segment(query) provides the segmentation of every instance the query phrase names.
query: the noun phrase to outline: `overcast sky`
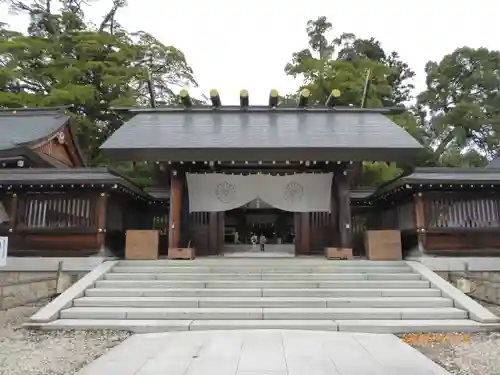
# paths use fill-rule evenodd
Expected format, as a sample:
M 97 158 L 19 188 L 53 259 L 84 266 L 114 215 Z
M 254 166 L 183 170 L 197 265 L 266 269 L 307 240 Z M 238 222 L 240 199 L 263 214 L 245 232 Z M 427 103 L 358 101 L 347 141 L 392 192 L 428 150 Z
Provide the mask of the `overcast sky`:
M 500 16 L 500 3 L 492 0 L 426 0 L 412 1 L 380 0 L 376 1 L 362 0 L 341 1 L 311 0 L 254 0 L 250 1 L 234 0 L 196 0 L 182 1 L 160 0 L 129 0 L 129 6 L 118 14 L 118 20 L 130 31 L 143 30 L 151 33 L 165 44 L 175 46 L 183 51 L 193 69 L 201 91 L 207 94 L 211 88 L 218 88 L 223 104 L 238 104 L 239 91 L 244 88 L 249 90 L 251 104 L 266 104 L 270 88 L 277 88 L 281 95 L 294 91 L 300 83 L 284 75 L 284 67 L 294 53 L 307 46 L 306 22 L 324 15 L 333 23 L 334 35 L 344 32 L 353 32 L 359 37 L 374 37 L 380 40 L 385 50 L 396 50 L 417 73 L 416 86 L 419 91 L 425 86 L 424 65 L 429 60 L 439 60 L 459 46 L 484 47 L 500 50 L 500 40 L 498 32 L 498 20 Z M 0 21 L 9 23 L 16 30 L 25 31 L 27 23 L 26 17 L 10 14 L 5 6 L 0 6 Z M 94 0 L 86 13 L 88 19 L 98 23 L 109 7 L 111 0 Z M 402 8 L 401 3 L 408 4 Z

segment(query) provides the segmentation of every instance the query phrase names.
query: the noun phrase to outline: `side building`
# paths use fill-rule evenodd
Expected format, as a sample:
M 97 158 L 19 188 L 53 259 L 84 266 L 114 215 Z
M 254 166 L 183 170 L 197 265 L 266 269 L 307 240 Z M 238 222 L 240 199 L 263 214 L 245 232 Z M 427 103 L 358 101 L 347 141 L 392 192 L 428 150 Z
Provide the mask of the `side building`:
M 364 231 L 371 229 L 396 229 L 401 231 L 402 242 L 405 255 L 420 256 L 500 256 L 500 168 L 491 165 L 485 168 L 416 168 L 412 173 L 380 186 L 376 191 L 358 202 L 361 207 L 354 220 L 358 223 L 356 235 L 360 238 Z M 362 252 L 363 241 L 357 241 Z
M 84 155 L 79 146 L 69 117 L 56 108 L 50 109 L 16 109 L 0 111 L 0 236 L 9 236 L 9 256 L 88 256 L 105 253 L 120 256 L 123 252 L 126 229 L 150 228 L 154 215 L 155 202 L 161 201 L 154 198 L 132 182 L 110 169 L 88 167 Z

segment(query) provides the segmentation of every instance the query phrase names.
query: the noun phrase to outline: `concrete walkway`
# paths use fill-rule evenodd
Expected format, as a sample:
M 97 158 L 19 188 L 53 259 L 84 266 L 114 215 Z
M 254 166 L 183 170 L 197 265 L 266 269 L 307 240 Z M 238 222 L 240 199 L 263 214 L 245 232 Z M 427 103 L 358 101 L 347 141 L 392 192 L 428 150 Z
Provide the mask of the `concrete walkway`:
M 133 336 L 76 374 L 79 375 L 114 374 L 127 375 L 308 375 L 449 375 L 451 374 L 393 335 L 333 332 L 288 331 L 224 331 L 141 334 Z

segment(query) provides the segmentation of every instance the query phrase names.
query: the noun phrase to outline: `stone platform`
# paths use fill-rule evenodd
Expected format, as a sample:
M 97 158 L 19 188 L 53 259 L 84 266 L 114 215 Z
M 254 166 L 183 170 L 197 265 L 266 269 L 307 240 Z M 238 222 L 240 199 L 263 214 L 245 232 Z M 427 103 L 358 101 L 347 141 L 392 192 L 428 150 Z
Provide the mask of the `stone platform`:
M 450 373 L 393 335 L 338 332 L 280 331 L 239 331 L 181 332 L 146 334 L 136 334 L 77 373 L 77 375 L 111 374 L 130 375 L 200 375 L 204 374 L 231 375 L 379 375 L 395 374 L 416 375 L 450 375 Z

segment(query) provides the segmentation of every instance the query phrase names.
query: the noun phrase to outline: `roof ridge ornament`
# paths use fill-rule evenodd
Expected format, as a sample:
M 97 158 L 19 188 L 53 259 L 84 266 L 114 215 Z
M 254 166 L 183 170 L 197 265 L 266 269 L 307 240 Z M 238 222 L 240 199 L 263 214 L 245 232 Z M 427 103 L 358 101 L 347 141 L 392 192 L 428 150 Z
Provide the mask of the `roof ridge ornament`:
M 189 93 L 187 89 L 182 89 L 179 94 L 182 104 L 186 107 L 184 108 L 188 108 L 192 107 L 192 101 L 189 95 Z
M 243 88 L 240 92 L 240 105 L 241 109 L 247 109 L 249 106 L 249 94 L 248 90 L 244 89 Z
M 341 91 L 338 89 L 333 89 L 330 94 L 326 101 L 325 106 L 329 108 L 332 108 L 338 105 L 339 103 L 339 99 L 341 95 Z
M 277 108 L 279 103 L 279 94 L 278 90 L 274 89 L 273 88 L 270 92 L 269 99 L 269 107 L 273 108 L 271 109 L 275 109 Z
M 309 97 L 310 97 L 311 93 L 307 88 L 305 88 L 301 90 L 298 102 L 298 107 L 300 108 L 307 109 Z
M 213 89 L 211 90 L 210 91 L 210 99 L 212 103 L 213 109 L 217 109 L 217 108 L 221 107 L 221 101 L 220 96 L 217 89 Z

